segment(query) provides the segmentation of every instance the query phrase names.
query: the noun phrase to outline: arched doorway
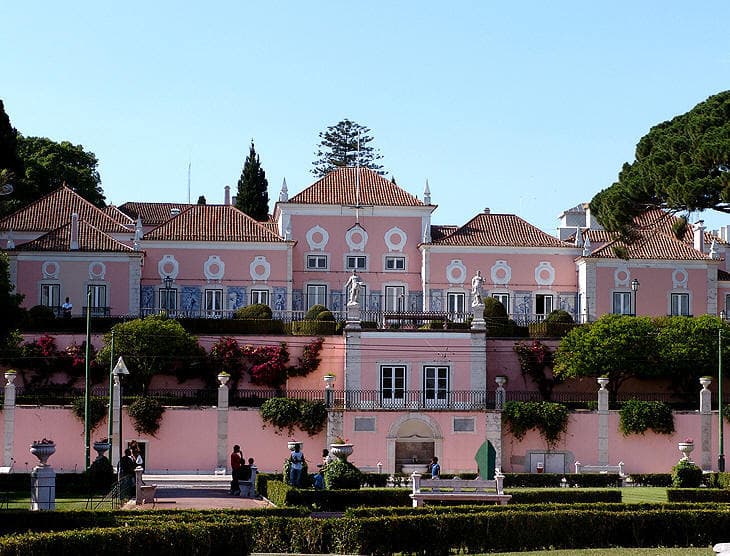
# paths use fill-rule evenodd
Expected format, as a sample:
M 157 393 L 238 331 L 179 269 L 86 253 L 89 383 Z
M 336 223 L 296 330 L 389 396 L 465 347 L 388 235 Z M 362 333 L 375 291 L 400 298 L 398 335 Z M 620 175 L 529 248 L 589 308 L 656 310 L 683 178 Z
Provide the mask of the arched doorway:
M 425 472 L 428 464 L 433 456 L 441 457 L 443 436 L 437 423 L 427 416 L 419 414 L 410 414 L 394 421 L 388 436 L 388 472 L 404 472 L 409 473 L 414 471 Z

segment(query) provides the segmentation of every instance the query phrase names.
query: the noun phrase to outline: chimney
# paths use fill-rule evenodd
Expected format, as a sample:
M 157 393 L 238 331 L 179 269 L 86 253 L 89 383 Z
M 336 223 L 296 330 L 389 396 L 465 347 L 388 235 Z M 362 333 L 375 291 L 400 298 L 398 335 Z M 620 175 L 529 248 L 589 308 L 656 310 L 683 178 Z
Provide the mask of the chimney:
M 704 240 L 704 236 L 705 228 L 703 220 L 700 220 L 695 223 L 694 227 L 693 241 L 694 239 L 694 247 L 698 252 L 704 253 L 705 245 Z
M 224 206 L 225 204 L 227 206 L 231 204 L 230 191 L 230 187 L 231 186 L 227 185 L 224 188 Z
M 78 238 L 79 232 L 79 216 L 77 213 L 73 213 L 71 217 L 70 247 L 69 245 L 70 250 L 78 250 L 79 248 Z
M 489 207 L 485 207 L 487 208 L 484 208 L 483 213 L 486 214 L 490 214 L 490 212 L 491 212 Z
M 180 208 L 174 207 L 176 208 L 171 208 L 170 214 L 172 218 L 180 214 L 181 211 Z

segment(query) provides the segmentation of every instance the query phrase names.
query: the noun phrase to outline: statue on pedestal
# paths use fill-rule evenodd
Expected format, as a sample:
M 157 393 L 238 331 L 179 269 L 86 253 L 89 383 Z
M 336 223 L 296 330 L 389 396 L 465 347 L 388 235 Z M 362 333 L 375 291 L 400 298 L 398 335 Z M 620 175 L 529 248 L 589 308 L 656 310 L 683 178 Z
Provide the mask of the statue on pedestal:
M 349 278 L 344 288 L 348 291 L 348 305 L 352 305 L 359 304 L 360 293 L 362 286 L 362 282 L 359 277 L 354 270 L 352 274 Z
M 482 286 L 484 279 L 481 274 L 481 271 L 477 271 L 476 275 L 472 278 L 471 283 L 472 288 L 471 292 L 472 296 L 472 305 L 473 307 L 484 304 L 482 297 Z

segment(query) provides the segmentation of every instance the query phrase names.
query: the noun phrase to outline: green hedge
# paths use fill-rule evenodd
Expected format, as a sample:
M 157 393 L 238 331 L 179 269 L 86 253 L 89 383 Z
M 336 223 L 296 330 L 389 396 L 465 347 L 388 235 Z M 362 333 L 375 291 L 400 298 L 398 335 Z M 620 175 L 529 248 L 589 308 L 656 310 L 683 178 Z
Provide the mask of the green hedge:
M 730 502 L 730 490 L 726 489 L 706 488 L 667 488 L 667 499 L 671 502 Z
M 528 324 L 529 337 L 540 337 L 561 338 L 568 334 L 572 329 L 579 325 L 572 323 L 550 322 L 545 321 L 541 322 Z
M 277 506 L 302 506 L 314 508 L 321 511 L 342 511 L 355 506 L 394 506 L 411 505 L 412 501 L 409 496 L 411 490 L 392 488 L 383 488 L 344 490 L 322 490 L 300 489 L 289 486 L 281 481 L 269 480 L 267 485 L 268 491 L 268 499 Z
M 194 318 L 182 318 L 178 320 L 187 331 L 192 334 L 219 334 L 223 335 L 244 334 L 283 334 L 285 329 L 283 321 L 275 319 L 216 319 Z
M 548 487 L 559 487 L 563 478 L 567 480 L 569 485 L 587 488 L 620 487 L 622 482 L 619 474 L 570 474 L 548 473 L 537 474 L 535 473 L 509 473 L 505 474 L 504 483 L 505 488 L 523 487 L 527 488 Z
M 92 485 L 110 485 L 114 482 L 116 474 L 112 471 L 110 475 L 106 477 L 93 477 L 89 472 L 79 473 L 58 473 L 56 476 L 56 490 L 57 494 L 88 494 L 92 492 L 98 492 L 98 489 L 92 488 Z M 30 492 L 31 478 L 29 473 L 11 473 L 9 474 L 0 474 L 0 491 L 5 492 Z
M 671 486 L 672 480 L 671 474 L 667 473 L 655 473 L 651 474 L 630 474 L 631 481 L 635 486 L 656 487 L 667 487 Z
M 333 335 L 337 333 L 338 323 L 333 321 L 305 320 L 301 321 L 294 321 L 290 323 L 290 333 L 295 336 L 316 336 Z
M 511 504 L 563 503 L 594 503 L 599 502 L 614 503 L 618 503 L 622 501 L 621 490 L 599 489 L 584 490 L 586 489 L 558 488 L 556 489 L 522 490 L 510 490 L 506 493 L 512 495 Z

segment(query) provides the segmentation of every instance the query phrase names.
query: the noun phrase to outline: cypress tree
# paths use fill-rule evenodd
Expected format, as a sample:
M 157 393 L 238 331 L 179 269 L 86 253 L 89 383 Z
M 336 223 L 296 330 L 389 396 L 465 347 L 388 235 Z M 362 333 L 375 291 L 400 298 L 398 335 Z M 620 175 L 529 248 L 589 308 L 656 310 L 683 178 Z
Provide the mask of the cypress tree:
M 268 183 L 264 171 L 261 166 L 258 154 L 256 153 L 253 141 L 250 146 L 250 151 L 244 163 L 240 179 L 238 181 L 236 201 L 236 207 L 251 217 L 258 221 L 267 221 L 269 213 Z

